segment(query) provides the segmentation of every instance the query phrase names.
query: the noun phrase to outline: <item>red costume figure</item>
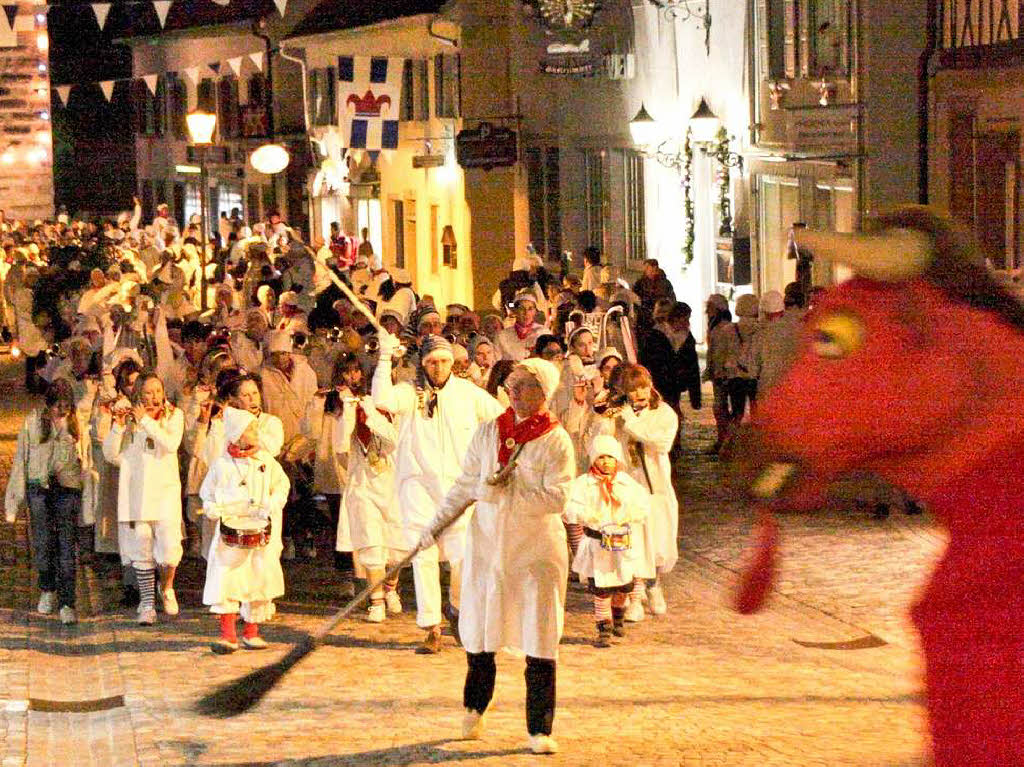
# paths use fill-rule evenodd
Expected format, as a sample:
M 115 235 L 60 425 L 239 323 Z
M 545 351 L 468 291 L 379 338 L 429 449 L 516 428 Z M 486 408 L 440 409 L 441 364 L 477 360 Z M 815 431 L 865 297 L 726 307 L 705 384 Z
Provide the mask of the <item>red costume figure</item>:
M 924 650 L 928 713 L 936 767 L 1011 767 L 1024 762 L 1024 307 L 992 280 L 977 250 L 945 221 L 920 208 L 907 208 L 880 220 L 877 235 L 847 235 L 801 232 L 800 245 L 821 257 L 850 264 L 863 276 L 829 291 L 807 319 L 800 354 L 783 380 L 759 406 L 753 425 L 773 467 L 763 474 L 759 494 L 772 498 L 769 507 L 810 506 L 823 497 L 822 489 L 837 475 L 855 469 L 873 470 L 928 504 L 949 533 L 949 545 L 912 613 Z M 756 554 L 742 582 L 736 608 L 743 612 L 758 610 L 770 587 L 777 531 L 769 513 L 763 514 Z

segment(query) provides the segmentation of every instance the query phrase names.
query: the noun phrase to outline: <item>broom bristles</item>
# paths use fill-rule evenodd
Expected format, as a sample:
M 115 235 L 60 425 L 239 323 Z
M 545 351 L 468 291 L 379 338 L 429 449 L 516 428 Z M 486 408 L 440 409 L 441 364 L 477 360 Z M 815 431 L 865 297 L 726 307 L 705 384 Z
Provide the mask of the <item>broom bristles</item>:
M 284 675 L 314 649 L 316 644 L 312 637 L 306 637 L 279 660 L 265 666 L 222 686 L 200 699 L 196 704 L 196 711 L 204 716 L 227 718 L 239 715 L 247 711 L 257 704 L 277 683 Z

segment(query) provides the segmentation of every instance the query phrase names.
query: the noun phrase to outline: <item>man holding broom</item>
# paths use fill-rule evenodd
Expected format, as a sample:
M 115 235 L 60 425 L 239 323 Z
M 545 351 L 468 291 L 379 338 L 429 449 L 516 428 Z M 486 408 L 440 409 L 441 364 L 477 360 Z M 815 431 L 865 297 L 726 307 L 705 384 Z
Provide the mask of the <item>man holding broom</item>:
M 555 753 L 558 745 L 551 736 L 554 713 L 557 648 L 563 631 L 565 589 L 568 567 L 565 530 L 561 518 L 569 485 L 575 474 L 575 454 L 571 439 L 547 407 L 560 381 L 560 369 L 545 360 L 530 358 L 518 364 L 504 384 L 512 405 L 504 414 L 477 429 L 464 459 L 462 473 L 450 490 L 419 544 L 431 543 L 431 531 L 461 512 L 467 502 L 475 498 L 478 502 L 469 524 L 462 575 L 462 608 L 458 625 L 469 663 L 464 689 L 463 737 L 471 739 L 482 737 L 485 712 L 493 695 L 496 674 L 495 653 L 502 648 L 514 648 L 526 654 L 526 709 L 529 746 L 534 753 Z

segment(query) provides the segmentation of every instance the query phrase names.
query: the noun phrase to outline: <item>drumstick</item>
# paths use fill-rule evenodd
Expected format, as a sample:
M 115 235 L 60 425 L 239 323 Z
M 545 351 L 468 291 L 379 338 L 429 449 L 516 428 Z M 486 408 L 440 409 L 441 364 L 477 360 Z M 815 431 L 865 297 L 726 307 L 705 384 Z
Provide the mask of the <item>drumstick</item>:
M 389 568 L 383 577 L 367 585 L 347 604 L 326 621 L 314 632 L 299 642 L 282 658 L 221 687 L 199 700 L 196 705 L 196 710 L 203 715 L 222 718 L 231 717 L 245 712 L 255 705 L 297 664 L 321 645 L 332 630 L 373 592 L 410 563 L 423 547 L 418 545 L 398 563 Z M 431 537 L 436 539 L 465 512 L 476 499 L 471 499 L 458 508 L 456 513 L 431 529 Z

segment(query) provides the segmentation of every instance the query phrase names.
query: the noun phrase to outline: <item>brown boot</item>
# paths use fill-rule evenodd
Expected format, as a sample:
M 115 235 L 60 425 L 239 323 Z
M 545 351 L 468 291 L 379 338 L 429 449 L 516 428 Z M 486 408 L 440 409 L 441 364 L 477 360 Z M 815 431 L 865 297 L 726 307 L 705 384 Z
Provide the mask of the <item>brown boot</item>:
M 441 643 L 441 630 L 439 624 L 427 630 L 426 636 L 420 646 L 416 650 L 416 654 L 436 654 L 440 652 L 442 648 Z

